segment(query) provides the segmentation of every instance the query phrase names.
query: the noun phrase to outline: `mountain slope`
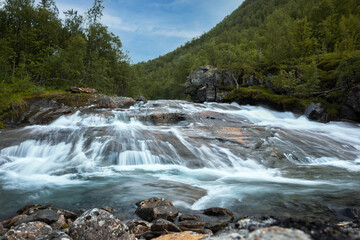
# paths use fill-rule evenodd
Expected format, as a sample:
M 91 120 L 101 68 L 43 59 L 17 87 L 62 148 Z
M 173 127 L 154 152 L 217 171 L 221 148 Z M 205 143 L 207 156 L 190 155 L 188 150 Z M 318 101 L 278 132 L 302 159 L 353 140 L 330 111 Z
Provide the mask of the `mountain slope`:
M 141 94 L 153 99 L 160 98 L 184 98 L 183 85 L 189 73 L 200 66 L 213 65 L 232 72 L 234 77 L 241 86 L 250 75 L 255 76 L 260 83 L 272 88 L 276 92 L 285 94 L 302 93 L 332 89 L 338 87 L 346 88 L 359 82 L 359 75 L 358 66 L 360 59 L 359 55 L 360 43 L 360 2 L 356 0 L 321 0 L 317 1 L 299 0 L 245 0 L 242 5 L 206 34 L 163 56 L 145 63 L 140 63 L 134 66 L 135 73 L 130 94 L 135 95 Z

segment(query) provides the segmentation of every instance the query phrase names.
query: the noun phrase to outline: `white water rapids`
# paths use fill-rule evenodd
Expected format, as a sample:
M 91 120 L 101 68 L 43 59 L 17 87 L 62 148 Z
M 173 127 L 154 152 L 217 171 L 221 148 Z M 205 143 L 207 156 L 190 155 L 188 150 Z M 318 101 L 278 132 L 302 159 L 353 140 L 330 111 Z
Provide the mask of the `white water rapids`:
M 154 196 L 161 196 L 173 201 L 177 207 L 197 210 L 215 206 L 226 207 L 240 214 L 328 215 L 328 211 L 349 207 L 359 207 L 360 193 L 360 125 L 340 122 L 324 123 L 313 122 L 291 113 L 281 113 L 258 107 L 214 103 L 196 104 L 180 101 L 153 101 L 143 105 L 138 105 L 127 110 L 98 110 L 79 112 L 73 115 L 61 117 L 49 125 L 35 126 L 0 131 L 0 218 L 7 216 L 26 204 L 33 203 L 48 203 L 70 209 L 110 206 L 129 214 L 134 211 L 133 203 Z M 183 121 L 162 121 L 169 115 L 184 117 Z M 151 121 L 160 113 L 162 125 L 159 120 Z

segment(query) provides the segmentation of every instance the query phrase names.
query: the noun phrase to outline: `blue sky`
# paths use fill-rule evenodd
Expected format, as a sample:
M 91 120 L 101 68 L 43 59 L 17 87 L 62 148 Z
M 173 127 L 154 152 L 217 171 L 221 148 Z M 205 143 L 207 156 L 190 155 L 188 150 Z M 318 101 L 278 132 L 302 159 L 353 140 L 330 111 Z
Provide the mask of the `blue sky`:
M 102 23 L 108 26 L 113 33 L 119 36 L 123 44 L 123 48 L 128 51 L 132 62 L 146 61 L 157 57 L 175 49 L 195 37 L 197 37 L 208 31 L 218 23 L 226 16 L 233 12 L 241 4 L 243 0 L 104 0 L 104 4 L 105 8 Z M 94 0 L 56 0 L 56 3 L 63 18 L 62 12 L 68 10 L 73 9 L 83 13 L 92 6 Z
M 195 37 L 199 36 L 208 31 L 224 18 L 236 9 L 241 4 L 242 0 L 104 0 L 105 9 L 102 21 L 114 33 L 119 36 L 123 44 L 123 48 L 128 51 L 131 59 L 134 63 L 141 61 L 146 61 L 157 57 L 175 49 Z M 73 8 L 82 12 L 91 7 L 93 1 L 87 0 L 57 0 L 56 2 L 60 12 Z

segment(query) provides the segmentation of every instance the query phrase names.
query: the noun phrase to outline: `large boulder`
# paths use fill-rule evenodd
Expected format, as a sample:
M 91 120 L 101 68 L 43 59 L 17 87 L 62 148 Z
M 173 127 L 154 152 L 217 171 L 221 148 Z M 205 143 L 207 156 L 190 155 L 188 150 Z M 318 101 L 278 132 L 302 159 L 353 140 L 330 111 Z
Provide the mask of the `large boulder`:
M 11 229 L 4 235 L 2 239 L 7 240 L 17 240 L 30 239 L 34 239 L 37 237 L 44 236 L 52 232 L 52 228 L 48 225 L 42 222 L 36 221 L 37 222 L 33 222 L 25 223 L 21 224 L 12 229 Z
M 212 66 L 206 66 L 201 68 L 197 69 L 192 73 L 189 76 L 186 82 L 185 87 L 185 94 L 189 94 L 194 102 L 203 102 L 208 101 L 206 102 L 222 101 L 227 92 L 219 89 L 222 87 L 234 87 L 234 82 L 231 77 L 231 73 L 224 71 L 220 71 L 216 68 Z
M 177 216 L 179 212 L 173 205 L 171 202 L 165 199 L 157 197 L 154 197 L 137 203 L 138 208 L 136 210 L 136 214 L 143 219 L 147 221 L 151 221 L 158 218 L 162 218 L 170 221 L 174 221 Z
M 70 227 L 69 231 L 69 235 L 75 240 L 94 240 L 121 239 L 126 232 L 127 228 L 122 222 L 113 215 L 105 210 L 95 208 L 85 212 L 78 218 L 74 222 Z
M 311 120 L 322 122 L 328 122 L 329 119 L 327 110 L 326 109 L 321 103 L 314 103 L 312 102 L 306 109 L 304 115 L 307 117 Z

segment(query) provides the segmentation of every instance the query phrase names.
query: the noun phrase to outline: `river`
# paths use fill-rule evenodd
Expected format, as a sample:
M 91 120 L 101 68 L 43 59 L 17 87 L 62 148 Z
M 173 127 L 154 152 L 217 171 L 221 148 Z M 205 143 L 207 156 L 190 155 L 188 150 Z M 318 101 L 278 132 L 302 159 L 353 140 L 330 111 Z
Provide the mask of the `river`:
M 0 220 L 10 216 L 19 208 L 31 203 L 45 203 L 69 209 L 87 209 L 94 207 L 110 206 L 122 213 L 125 219 L 133 214 L 136 202 L 155 196 L 167 197 L 177 208 L 198 210 L 216 206 L 229 208 L 239 216 L 266 214 L 315 218 L 332 218 L 341 208 L 360 207 L 360 124 L 342 122 L 318 123 L 288 112 L 278 112 L 260 107 L 213 103 L 197 104 L 184 101 L 168 101 L 164 100 L 135 105 L 129 109 L 108 110 L 104 109 L 78 112 L 70 116 L 63 116 L 48 125 L 38 125 L 0 131 Z M 168 115 L 181 117 L 174 119 L 165 119 Z

